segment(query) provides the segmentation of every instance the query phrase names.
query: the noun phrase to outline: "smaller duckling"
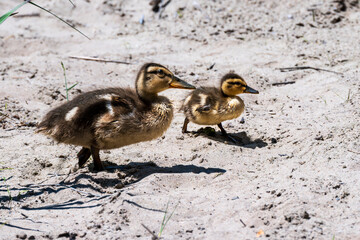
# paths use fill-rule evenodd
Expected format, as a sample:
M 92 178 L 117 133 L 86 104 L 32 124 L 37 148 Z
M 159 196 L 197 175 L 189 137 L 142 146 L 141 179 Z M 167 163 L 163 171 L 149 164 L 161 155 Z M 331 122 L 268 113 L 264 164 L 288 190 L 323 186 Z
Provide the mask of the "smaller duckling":
M 258 91 L 248 86 L 244 79 L 235 73 L 227 73 L 221 80 L 220 89 L 213 87 L 200 87 L 195 90 L 185 98 L 182 108 L 186 117 L 185 118 L 182 130 L 183 133 L 187 133 L 187 126 L 190 121 L 200 125 L 216 125 L 220 128 L 222 135 L 226 137 L 232 142 L 237 143 L 235 139 L 228 135 L 224 128 L 222 126 L 222 121 L 233 119 L 239 117 L 244 110 L 244 103 L 242 99 L 236 95 L 243 93 L 259 94 Z
M 138 74 L 135 84 L 135 90 L 127 88 L 110 88 L 97 90 L 84 93 L 78 96 L 71 101 L 63 104 L 47 113 L 42 122 L 39 123 L 37 132 L 47 135 L 59 142 L 83 147 L 78 154 L 79 166 L 81 168 L 92 155 L 94 164 L 94 170 L 104 170 L 99 154 L 99 151 L 103 149 L 113 149 L 140 142 L 149 141 L 161 136 L 169 127 L 173 117 L 173 106 L 169 99 L 163 96 L 157 94 L 170 88 L 191 89 L 195 89 L 195 87 L 182 80 L 177 77 L 168 69 L 160 64 L 152 63 L 148 63 L 143 65 Z

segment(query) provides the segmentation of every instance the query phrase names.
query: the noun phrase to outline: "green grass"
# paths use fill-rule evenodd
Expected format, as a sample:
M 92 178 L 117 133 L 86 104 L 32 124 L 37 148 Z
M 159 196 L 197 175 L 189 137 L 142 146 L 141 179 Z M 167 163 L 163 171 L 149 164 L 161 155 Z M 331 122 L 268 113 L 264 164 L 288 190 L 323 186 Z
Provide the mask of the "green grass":
M 174 209 L 171 213 L 170 216 L 167 217 L 169 204 L 169 201 L 168 201 L 165 211 L 163 219 L 161 225 L 160 230 L 158 236 L 158 238 L 160 238 L 167 224 L 171 218 L 173 214 L 178 206 L 180 202 L 177 203 Z
M 23 6 L 28 3 L 52 15 L 56 18 L 64 23 L 78 32 L 85 37 L 90 40 L 91 39 L 79 30 L 63 19 L 59 17 L 55 14 L 49 10 L 42 7 L 36 4 L 30 0 L 25 0 L 25 1 L 18 5 L 14 8 L 6 13 L 0 17 L 0 24 L 1 24 L 12 15 L 16 14 L 15 11 L 16 11 Z M 74 7 L 75 5 L 71 2 L 73 1 L 69 0 L 73 5 Z
M 351 89 L 349 89 L 348 94 L 348 96 L 346 102 L 349 102 L 351 99 Z
M 68 94 L 69 91 L 75 87 L 78 83 L 73 84 L 72 86 L 68 88 L 67 85 L 66 69 L 65 68 L 63 62 L 61 62 L 61 64 L 63 71 L 65 81 L 65 85 L 66 97 L 67 101 L 69 101 Z
M 11 204 L 13 200 L 14 199 L 10 189 L 9 186 L 10 185 L 6 185 L 7 179 L 4 177 L 0 177 L 2 178 L 1 182 L 2 181 L 6 184 L 4 184 L 6 188 L 9 199 L 9 204 Z M 29 191 L 27 190 L 22 190 L 18 192 L 17 199 L 21 199 L 20 198 L 22 195 L 27 193 Z M 13 168 L 1 168 L 0 171 L 7 170 L 13 170 Z
M 351 89 L 349 89 L 346 97 L 341 96 L 341 95 L 336 92 L 332 90 L 330 91 L 333 93 L 337 96 L 343 100 L 344 100 L 344 103 L 347 103 L 351 101 L 352 94 L 351 93 Z
M 18 5 L 14 8 L 0 17 L 0 24 L 1 24 L 8 18 L 14 14 L 14 12 L 24 5 L 30 1 L 31 0 L 26 0 L 28 1 L 25 1 Z
M 326 98 L 325 100 L 321 95 L 320 97 L 324 102 L 326 106 L 327 104 Z
M 9 197 L 9 201 L 10 205 L 13 199 L 11 193 L 11 192 L 8 185 L 6 185 L 7 192 Z M 2 179 L 4 182 L 5 184 L 7 180 L 4 176 Z
M 0 222 L 0 229 L 4 226 L 8 224 L 8 222 Z
M 8 170 L 12 170 L 14 168 L 0 168 L 0 171 Z
M 8 185 L 6 186 L 7 188 L 7 192 L 11 203 L 12 200 L 12 197 L 11 192 Z
M 20 199 L 20 197 L 28 192 L 28 190 L 22 190 L 18 192 L 17 199 Z

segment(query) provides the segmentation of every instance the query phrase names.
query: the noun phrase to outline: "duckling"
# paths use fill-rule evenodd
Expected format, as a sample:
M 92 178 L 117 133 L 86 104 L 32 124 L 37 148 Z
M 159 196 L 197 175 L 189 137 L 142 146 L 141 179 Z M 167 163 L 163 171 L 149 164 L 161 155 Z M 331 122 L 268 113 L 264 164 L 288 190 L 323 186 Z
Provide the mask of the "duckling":
M 244 110 L 244 103 L 242 99 L 236 95 L 243 93 L 247 93 L 258 94 L 258 91 L 248 86 L 242 77 L 234 73 L 229 73 L 221 78 L 220 89 L 213 87 L 201 87 L 196 89 L 185 98 L 182 108 L 185 114 L 185 118 L 182 130 L 183 134 L 187 132 L 187 126 L 190 121 L 200 125 L 216 125 L 220 128 L 222 135 L 226 137 L 231 141 L 235 143 L 237 142 L 235 139 L 228 135 L 222 125 L 222 121 L 233 119 L 239 117 Z
M 91 155 L 94 162 L 94 169 L 99 171 L 104 169 L 98 152 L 103 149 L 113 149 L 140 142 L 154 139 L 161 136 L 170 125 L 173 117 L 173 106 L 169 99 L 163 96 L 159 96 L 158 93 L 170 88 L 195 89 L 195 87 L 180 79 L 164 66 L 154 63 L 148 63 L 143 65 L 138 74 L 135 85 L 135 90 L 127 88 L 110 88 L 97 90 L 84 93 L 76 97 L 72 100 L 48 112 L 42 121 L 38 125 L 38 132 L 42 133 L 51 137 L 57 141 L 63 143 L 82 146 L 81 150 L 78 154 L 79 167 L 82 167 Z

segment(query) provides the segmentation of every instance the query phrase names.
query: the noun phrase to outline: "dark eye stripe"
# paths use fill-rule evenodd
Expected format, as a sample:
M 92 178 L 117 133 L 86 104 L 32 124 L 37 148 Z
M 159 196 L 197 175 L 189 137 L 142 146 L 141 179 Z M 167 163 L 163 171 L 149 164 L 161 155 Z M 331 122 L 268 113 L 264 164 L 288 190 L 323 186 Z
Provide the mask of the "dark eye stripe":
M 228 82 L 228 84 L 233 85 L 243 85 L 239 82 Z
M 154 71 L 147 72 L 153 74 L 158 74 L 159 73 L 158 70 L 154 70 Z M 164 75 L 169 77 L 173 77 L 172 76 L 171 74 L 166 74 L 168 73 L 163 72 Z

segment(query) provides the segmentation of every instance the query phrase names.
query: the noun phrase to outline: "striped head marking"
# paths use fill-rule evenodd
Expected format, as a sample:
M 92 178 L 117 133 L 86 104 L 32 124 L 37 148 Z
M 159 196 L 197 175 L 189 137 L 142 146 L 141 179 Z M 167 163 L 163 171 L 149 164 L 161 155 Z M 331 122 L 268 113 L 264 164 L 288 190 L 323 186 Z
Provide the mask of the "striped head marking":
M 148 63 L 143 66 L 140 71 L 137 78 L 136 86 L 137 90 L 141 92 L 145 92 L 149 94 L 156 94 L 160 92 L 169 88 L 169 84 L 170 84 L 174 76 L 173 73 L 163 66 L 159 64 L 153 63 Z
M 249 93 L 258 94 L 258 91 L 253 89 L 247 85 L 247 84 L 243 78 L 238 75 L 234 73 L 228 73 L 222 78 L 221 83 L 221 89 L 224 94 L 228 96 L 234 96 L 243 93 Z
M 136 85 L 136 89 L 139 95 L 144 98 L 151 98 L 155 96 L 160 92 L 165 90 L 169 88 L 183 88 L 192 89 L 196 88 L 175 76 L 172 72 L 165 67 L 159 64 L 153 63 L 146 63 L 141 69 L 137 77 Z

